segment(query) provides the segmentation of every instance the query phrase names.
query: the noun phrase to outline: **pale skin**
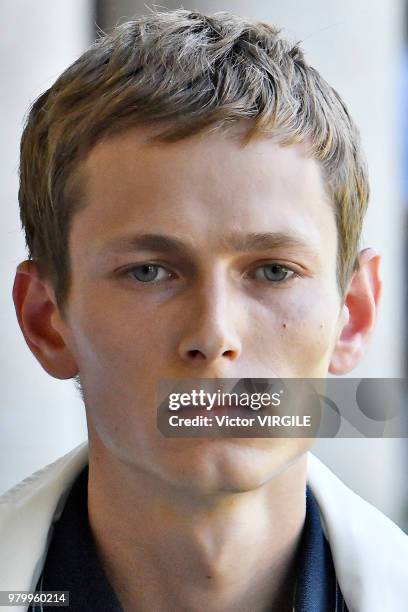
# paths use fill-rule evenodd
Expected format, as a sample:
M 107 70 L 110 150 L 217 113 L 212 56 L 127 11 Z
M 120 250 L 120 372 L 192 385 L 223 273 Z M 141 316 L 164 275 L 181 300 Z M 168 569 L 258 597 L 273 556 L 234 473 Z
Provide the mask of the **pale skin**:
M 166 439 L 157 431 L 154 391 L 157 378 L 321 377 L 350 372 L 359 363 L 373 330 L 380 293 L 379 257 L 371 248 L 360 252 L 360 270 L 351 278 L 343 301 L 336 280 L 337 233 L 333 210 L 326 197 L 319 165 L 300 144 L 283 148 L 264 137 L 243 147 L 230 135 L 214 134 L 196 136 L 170 144 L 147 144 L 148 128 L 138 128 L 96 144 L 82 165 L 86 206 L 73 217 L 69 243 L 72 281 L 64 315 L 59 311 L 50 281 L 40 278 L 35 262 L 23 261 L 17 269 L 13 293 L 18 319 L 30 349 L 48 373 L 61 380 L 80 374 L 85 397 L 90 446 L 88 500 L 89 520 L 103 567 L 125 611 L 256 612 L 290 610 L 296 557 L 305 516 L 307 454 L 313 439 Z M 184 250 L 154 250 L 151 242 L 125 249 L 125 238 L 148 233 L 179 239 Z M 232 249 L 229 236 L 269 232 L 269 243 L 257 244 L 255 250 Z M 138 265 L 156 264 L 146 283 Z M 265 276 L 265 265 L 278 264 L 273 279 Z

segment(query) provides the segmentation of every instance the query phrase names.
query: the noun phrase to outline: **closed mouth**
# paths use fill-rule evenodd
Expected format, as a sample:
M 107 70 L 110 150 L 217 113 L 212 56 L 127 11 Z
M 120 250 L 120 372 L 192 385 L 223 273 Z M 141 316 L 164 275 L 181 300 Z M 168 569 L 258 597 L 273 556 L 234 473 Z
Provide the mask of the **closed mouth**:
M 181 410 L 185 410 L 189 411 L 194 410 L 210 413 L 216 411 L 222 411 L 220 412 L 229 411 L 235 411 L 239 410 L 245 412 L 250 410 L 250 406 L 242 406 L 235 403 L 227 404 L 219 404 L 215 403 L 211 408 L 210 405 L 201 404 L 199 405 L 195 405 L 189 404 L 191 405 L 181 407 Z

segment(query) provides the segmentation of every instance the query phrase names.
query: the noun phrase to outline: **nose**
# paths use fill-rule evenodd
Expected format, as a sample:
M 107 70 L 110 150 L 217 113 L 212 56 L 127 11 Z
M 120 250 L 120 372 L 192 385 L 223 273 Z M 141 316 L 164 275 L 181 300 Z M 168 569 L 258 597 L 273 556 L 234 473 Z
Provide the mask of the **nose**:
M 219 278 L 201 285 L 194 293 L 190 303 L 189 313 L 186 317 L 189 323 L 188 330 L 183 336 L 179 345 L 179 354 L 185 362 L 201 364 L 215 362 L 221 357 L 230 360 L 235 360 L 240 356 L 242 348 L 241 343 L 235 323 L 238 321 L 236 296 L 232 295 L 231 288 L 226 286 L 225 280 Z

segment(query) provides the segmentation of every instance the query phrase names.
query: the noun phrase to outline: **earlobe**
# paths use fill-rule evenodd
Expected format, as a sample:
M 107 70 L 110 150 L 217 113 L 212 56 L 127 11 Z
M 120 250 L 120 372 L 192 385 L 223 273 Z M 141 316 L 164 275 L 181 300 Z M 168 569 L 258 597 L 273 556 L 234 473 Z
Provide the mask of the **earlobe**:
M 381 294 L 381 283 L 379 275 L 380 256 L 372 249 L 364 249 L 359 256 L 359 270 L 353 275 L 346 292 L 343 308 L 339 320 L 339 330 L 329 367 L 329 373 L 337 375 L 342 375 L 351 371 L 357 366 L 361 359 L 372 334 L 375 324 L 378 305 Z M 347 311 L 348 316 L 344 316 Z
M 18 321 L 27 344 L 30 349 L 42 366 L 51 376 L 61 379 L 73 378 L 78 372 L 78 367 L 63 335 L 61 318 L 50 288 L 47 281 L 40 278 L 38 267 L 35 262 L 26 260 L 17 267 L 13 288 L 13 299 Z

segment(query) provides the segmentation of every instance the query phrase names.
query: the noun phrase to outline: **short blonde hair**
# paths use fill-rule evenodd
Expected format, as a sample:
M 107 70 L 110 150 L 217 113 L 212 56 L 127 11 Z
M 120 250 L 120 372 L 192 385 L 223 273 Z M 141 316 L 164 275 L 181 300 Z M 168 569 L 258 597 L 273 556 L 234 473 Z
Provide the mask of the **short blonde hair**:
M 306 60 L 298 44 L 291 44 L 280 36 L 280 31 L 271 24 L 251 21 L 225 11 L 208 16 L 196 11 L 178 10 L 164 12 L 156 11 L 118 26 L 109 34 L 103 35 L 60 76 L 55 83 L 36 100 L 29 113 L 21 140 L 19 205 L 29 257 L 37 262 L 41 272 L 52 279 L 59 306 L 63 307 L 70 285 L 70 268 L 68 246 L 70 220 L 83 204 L 79 182 L 75 180 L 75 171 L 86 154 L 100 138 L 137 125 L 150 124 L 164 127 L 156 138 L 164 142 L 174 141 L 200 132 L 227 128 L 237 121 L 250 120 L 246 141 L 263 134 L 274 135 L 282 145 L 303 142 L 310 143 L 311 155 L 321 163 L 327 192 L 335 212 L 339 241 L 337 275 L 341 294 L 358 265 L 359 242 L 369 195 L 367 172 L 356 127 L 339 95 Z

